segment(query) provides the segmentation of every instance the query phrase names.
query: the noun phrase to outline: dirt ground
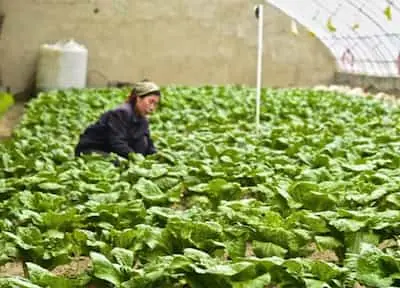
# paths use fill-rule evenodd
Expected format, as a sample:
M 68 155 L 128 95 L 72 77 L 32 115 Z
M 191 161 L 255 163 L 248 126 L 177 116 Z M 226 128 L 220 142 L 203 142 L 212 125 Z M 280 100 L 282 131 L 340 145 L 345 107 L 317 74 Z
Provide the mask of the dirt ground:
M 91 262 L 90 258 L 86 257 L 79 257 L 81 258 L 76 258 L 72 260 L 70 264 L 58 266 L 50 272 L 56 275 L 69 277 L 76 276 L 91 268 Z M 12 262 L 0 267 L 0 277 L 12 277 L 19 276 L 24 277 L 24 274 L 22 262 Z
M 24 276 L 23 267 L 21 262 L 14 262 L 10 263 L 5 264 L 7 265 L 1 266 L 0 267 L 0 277 L 10 277 L 19 276 L 23 277 Z

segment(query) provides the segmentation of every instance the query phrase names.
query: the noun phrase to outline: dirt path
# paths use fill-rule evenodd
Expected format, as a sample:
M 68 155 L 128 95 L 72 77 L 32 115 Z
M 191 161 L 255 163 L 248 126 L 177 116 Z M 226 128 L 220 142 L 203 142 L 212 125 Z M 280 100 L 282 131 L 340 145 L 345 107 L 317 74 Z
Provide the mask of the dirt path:
M 25 103 L 21 102 L 16 102 L 3 116 L 0 120 L 0 141 L 9 138 L 11 135 L 13 130 L 19 122 L 24 112 Z
M 11 262 L 13 263 L 8 263 L 3 266 L 0 266 L 0 278 L 3 277 L 13 277 L 18 276 L 23 277 L 24 275 L 23 266 L 21 262 Z
M 85 271 L 92 268 L 91 267 L 92 264 L 90 258 L 86 257 L 82 257 L 78 258 L 73 258 L 69 264 L 59 266 L 52 270 L 51 272 L 57 276 L 72 277 L 79 275 Z M 22 262 L 11 262 L 4 265 L 5 266 L 0 266 L 0 277 L 14 277 L 18 276 L 20 277 L 24 277 L 24 273 L 23 266 Z

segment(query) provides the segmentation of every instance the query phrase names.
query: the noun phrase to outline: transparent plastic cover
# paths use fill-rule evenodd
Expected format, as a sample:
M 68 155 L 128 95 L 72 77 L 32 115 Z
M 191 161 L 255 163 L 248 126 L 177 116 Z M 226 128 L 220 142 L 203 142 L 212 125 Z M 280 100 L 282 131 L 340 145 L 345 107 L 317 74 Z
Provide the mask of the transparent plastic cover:
M 374 0 L 264 0 L 268 3 L 278 8 L 308 29 L 314 35 L 322 40 L 332 52 L 337 60 L 338 68 L 343 71 L 357 73 L 385 76 L 399 76 L 400 72 L 400 1 Z

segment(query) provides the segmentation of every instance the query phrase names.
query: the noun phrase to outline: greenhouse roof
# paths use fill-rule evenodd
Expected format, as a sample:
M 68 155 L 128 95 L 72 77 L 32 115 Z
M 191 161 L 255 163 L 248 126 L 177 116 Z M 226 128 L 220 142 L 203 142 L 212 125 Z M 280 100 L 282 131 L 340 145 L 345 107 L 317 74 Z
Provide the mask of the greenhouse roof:
M 318 0 L 265 0 L 267 2 L 278 8 L 304 26 L 325 43 L 336 57 L 339 70 L 347 72 L 384 76 L 399 76 L 400 72 L 400 4 L 399 0 Z

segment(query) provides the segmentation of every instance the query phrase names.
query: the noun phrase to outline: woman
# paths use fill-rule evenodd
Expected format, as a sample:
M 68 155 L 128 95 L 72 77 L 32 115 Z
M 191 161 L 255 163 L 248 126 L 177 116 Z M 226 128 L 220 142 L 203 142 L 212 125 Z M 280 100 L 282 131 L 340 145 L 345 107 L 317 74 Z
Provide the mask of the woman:
M 134 84 L 134 86 L 126 103 L 102 114 L 98 121 L 88 127 L 80 137 L 80 140 L 75 150 L 77 156 L 83 154 L 96 152 L 102 154 L 115 153 L 127 159 L 130 153 L 139 153 L 145 155 L 154 154 L 156 150 L 151 139 L 147 117 L 156 109 L 161 97 L 160 88 L 154 83 L 147 80 L 143 80 Z

